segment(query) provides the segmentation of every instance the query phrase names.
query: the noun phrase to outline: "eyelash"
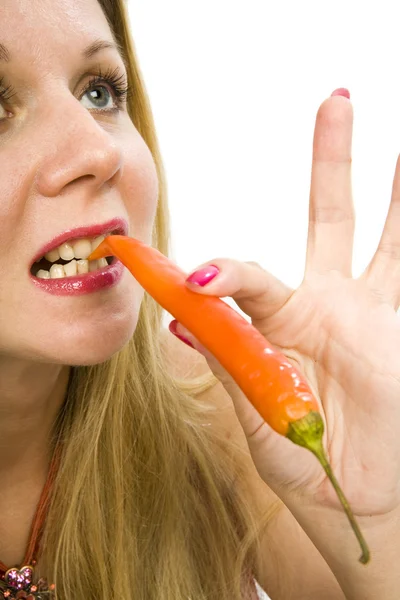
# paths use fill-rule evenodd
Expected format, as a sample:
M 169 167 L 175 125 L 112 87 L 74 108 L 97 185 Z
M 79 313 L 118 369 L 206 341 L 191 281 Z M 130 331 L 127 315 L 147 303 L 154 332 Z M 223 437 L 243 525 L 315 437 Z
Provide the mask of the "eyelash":
M 113 90 L 118 110 L 121 108 L 126 100 L 131 97 L 132 90 L 127 82 L 124 74 L 120 73 L 118 67 L 113 70 L 110 68 L 103 74 L 99 66 L 98 72 L 88 83 L 83 92 L 82 96 L 90 90 L 102 84 L 107 83 Z M 104 110 L 108 110 L 106 109 L 96 109 L 100 111 Z
M 111 110 L 120 110 L 126 100 L 131 97 L 132 90 L 126 81 L 125 75 L 121 73 L 118 68 L 113 69 L 109 68 L 103 75 L 100 66 L 97 73 L 86 85 L 82 93 L 82 97 L 89 91 L 105 83 L 109 85 L 112 89 L 115 97 L 116 109 L 93 109 L 102 112 L 111 112 Z M 10 86 L 2 88 L 3 79 L 0 77 L 0 101 L 5 102 L 9 102 L 15 93 L 12 87 Z
M 10 90 L 11 92 L 13 91 L 10 85 L 8 87 L 1 89 L 0 90 L 0 97 L 3 101 L 7 102 L 11 99 L 14 94 L 14 93 L 9 94 Z M 0 78 L 0 85 L 1 87 L 3 83 L 3 79 L 1 78 Z

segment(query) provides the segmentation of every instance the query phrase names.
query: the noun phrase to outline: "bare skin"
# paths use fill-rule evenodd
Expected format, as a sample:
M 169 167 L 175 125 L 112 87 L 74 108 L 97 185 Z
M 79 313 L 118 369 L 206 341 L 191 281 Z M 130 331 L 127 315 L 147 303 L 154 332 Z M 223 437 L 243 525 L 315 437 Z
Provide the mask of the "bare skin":
M 158 196 L 158 178 L 151 153 L 129 117 L 125 103 L 118 107 L 113 87 L 106 82 L 94 86 L 103 103 L 94 103 L 93 96 L 86 88 L 98 73 L 116 69 L 127 76 L 123 60 L 117 49 L 102 49 L 87 60 L 82 57 L 83 49 L 99 39 L 113 42 L 112 34 L 97 0 L 2 0 L 0 8 L 0 42 L 7 50 L 11 60 L 6 61 L 4 47 L 0 52 L 0 91 L 12 87 L 9 100 L 0 99 L 0 279 L 0 491 L 0 514 L 10 516 L 10 524 L 0 522 L 0 560 L 10 565 L 22 560 L 32 519 L 49 466 L 49 437 L 57 414 L 64 400 L 71 365 L 88 365 L 102 362 L 120 350 L 134 334 L 143 291 L 126 272 L 118 285 L 105 292 L 73 297 L 53 296 L 37 289 L 30 281 L 29 270 L 33 258 L 43 245 L 68 229 L 104 223 L 116 217 L 126 220 L 130 234 L 150 243 Z
M 243 263 L 227 258 L 212 259 L 197 268 L 212 264 L 220 268 L 220 274 L 205 287 L 190 286 L 197 293 L 233 298 L 259 331 L 305 374 L 319 402 L 326 426 L 325 441 L 330 461 L 370 546 L 372 557 L 370 564 L 363 566 L 358 561 L 360 550 L 330 483 L 315 457 L 308 451 L 293 444 L 269 428 L 229 375 L 206 349 L 181 324 L 176 331 L 188 338 L 206 357 L 210 367 L 228 391 L 245 434 L 254 464 L 261 477 L 284 502 L 329 564 L 347 598 L 368 600 L 383 597 L 387 600 L 397 599 L 400 581 L 396 564 L 400 551 L 400 322 L 397 312 L 400 304 L 400 159 L 396 166 L 391 204 L 379 247 L 362 275 L 356 279 L 351 276 L 354 223 L 351 184 L 351 147 L 353 112 L 350 101 L 342 97 L 331 97 L 321 104 L 316 121 L 310 203 L 310 221 L 305 274 L 301 285 L 296 291 L 289 288 L 255 263 Z
M 11 563 L 21 560 L 32 515 L 48 464 L 48 440 L 54 418 L 63 402 L 70 365 L 100 363 L 119 350 L 133 334 L 143 293 L 128 274 L 100 303 L 96 294 L 71 299 L 45 295 L 31 285 L 28 271 L 31 259 L 39 247 L 66 229 L 103 222 L 118 215 L 128 221 L 130 235 L 150 242 L 158 192 L 155 167 L 148 149 L 124 110 L 112 113 L 94 111 L 83 89 L 98 65 L 125 68 L 116 50 L 104 50 L 91 60 L 82 60 L 81 51 L 98 37 L 112 41 L 111 32 L 96 0 L 3 0 L 0 9 L 0 39 L 13 59 L 0 62 L 1 88 L 12 86 L 16 94 L 0 107 L 0 241 L 0 383 L 0 472 L 8 483 L 0 492 L 0 510 L 6 515 L 12 499 L 16 516 L 26 515 L 12 550 L 9 539 L 0 544 L 0 560 Z M 396 172 L 392 203 L 379 250 L 363 276 L 356 281 L 350 276 L 354 225 L 350 181 L 352 110 L 346 99 L 334 97 L 321 107 L 317 121 L 310 209 L 310 230 L 305 278 L 301 288 L 292 291 L 256 265 L 224 259 L 211 261 L 221 267 L 221 276 L 201 292 L 233 297 L 263 334 L 302 368 L 316 391 L 327 426 L 328 454 L 377 559 L 367 572 L 354 560 L 359 548 L 342 523 L 343 515 L 314 458 L 270 431 L 237 388 L 210 358 L 210 364 L 229 392 L 248 441 L 254 464 L 264 481 L 281 497 L 325 558 L 348 598 L 394 598 L 399 588 L 395 566 L 399 551 L 398 518 L 400 513 L 399 389 L 399 324 L 396 312 L 400 301 L 398 249 L 400 168 Z M 21 445 L 14 442 L 23 431 Z

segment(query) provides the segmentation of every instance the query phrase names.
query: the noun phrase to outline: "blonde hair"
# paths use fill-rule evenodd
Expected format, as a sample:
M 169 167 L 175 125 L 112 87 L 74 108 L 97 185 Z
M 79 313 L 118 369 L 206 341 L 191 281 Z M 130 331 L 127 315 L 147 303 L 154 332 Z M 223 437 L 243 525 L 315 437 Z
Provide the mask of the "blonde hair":
M 256 523 L 247 502 L 235 492 L 234 484 L 245 468 L 238 461 L 233 474 L 226 468 L 231 452 L 211 428 L 203 426 L 209 407 L 195 398 L 217 382 L 213 374 L 187 382 L 178 380 L 169 375 L 161 343 L 162 308 L 145 292 L 134 336 L 124 348 L 102 364 L 73 367 L 65 401 L 54 429 L 54 447 L 59 439 L 62 443 L 61 463 L 56 477 L 41 544 L 42 551 L 37 566 L 38 572 L 56 584 L 58 600 L 242 600 L 249 592 L 243 588 L 243 578 L 254 569 L 260 570 L 258 539 L 263 524 Z M 167 187 L 149 101 L 130 34 L 128 16 L 123 0 L 99 0 L 114 36 L 126 61 L 129 81 L 133 91 L 128 106 L 130 117 L 152 153 L 159 180 L 159 196 L 152 243 L 164 254 L 168 255 L 170 239 Z

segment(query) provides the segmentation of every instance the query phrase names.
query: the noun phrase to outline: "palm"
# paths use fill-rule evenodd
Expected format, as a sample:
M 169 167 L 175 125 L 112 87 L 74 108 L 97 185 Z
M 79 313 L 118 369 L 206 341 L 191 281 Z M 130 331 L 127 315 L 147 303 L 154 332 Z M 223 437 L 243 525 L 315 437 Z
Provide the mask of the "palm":
M 396 313 L 400 303 L 400 159 L 397 163 L 390 208 L 378 249 L 361 277 L 352 279 L 352 255 L 355 224 L 351 184 L 351 147 L 353 116 L 351 104 L 344 98 L 330 98 L 321 105 L 317 115 L 314 139 L 306 268 L 302 285 L 295 292 L 264 270 L 264 278 L 252 266 L 243 276 L 241 288 L 234 292 L 227 291 L 265 337 L 298 366 L 310 383 L 320 404 L 325 423 L 326 447 L 332 467 L 356 514 L 381 514 L 400 504 L 400 321 Z M 337 496 L 311 452 L 295 446 L 260 424 L 260 417 L 249 403 L 237 401 L 235 408 L 246 434 L 254 463 L 262 478 L 283 498 L 291 488 L 324 504 L 338 505 Z M 234 388 L 227 379 L 226 388 L 234 398 Z
M 281 310 L 268 320 L 268 325 L 252 321 L 271 342 L 282 350 L 305 374 L 320 401 L 325 418 L 329 456 L 333 467 L 355 512 L 359 514 L 381 513 L 392 509 L 400 500 L 400 359 L 400 322 L 395 312 L 368 289 L 364 281 L 345 278 L 336 272 L 310 279 L 299 288 Z M 336 503 L 336 496 L 329 483 L 324 479 L 321 493 Z M 318 481 L 321 471 L 316 464 L 316 473 L 311 476 Z
M 199 292 L 223 297 L 231 296 L 257 329 L 301 370 L 308 380 L 318 400 L 325 423 L 325 445 L 332 468 L 354 512 L 359 515 L 386 514 L 400 504 L 400 321 L 396 312 L 400 305 L 400 158 L 397 162 L 390 207 L 378 249 L 360 278 L 352 279 L 352 254 L 355 224 L 351 184 L 351 147 L 353 116 L 351 104 L 345 98 L 329 98 L 319 108 L 315 126 L 310 198 L 310 215 L 305 273 L 302 285 L 294 291 L 256 264 L 223 259 L 211 261 L 222 269 L 221 276 Z M 294 444 L 270 428 L 222 366 L 202 347 L 210 366 L 232 398 L 237 416 L 244 431 L 254 464 L 263 480 L 289 505 L 295 507 L 300 496 L 313 504 L 339 506 L 337 496 L 323 470 L 311 452 Z

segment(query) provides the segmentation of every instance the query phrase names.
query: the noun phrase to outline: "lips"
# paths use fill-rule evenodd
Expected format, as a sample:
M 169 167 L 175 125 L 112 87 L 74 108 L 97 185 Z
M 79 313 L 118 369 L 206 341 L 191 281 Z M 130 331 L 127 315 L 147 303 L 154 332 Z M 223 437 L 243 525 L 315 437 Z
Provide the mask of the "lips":
M 128 224 L 124 218 L 115 218 L 105 223 L 96 225 L 80 227 L 75 229 L 66 230 L 61 234 L 54 238 L 44 246 L 37 252 L 30 265 L 30 270 L 34 263 L 43 257 L 47 253 L 56 248 L 67 241 L 71 241 L 82 238 L 87 238 L 96 237 L 102 235 L 106 236 L 111 234 L 128 235 Z

